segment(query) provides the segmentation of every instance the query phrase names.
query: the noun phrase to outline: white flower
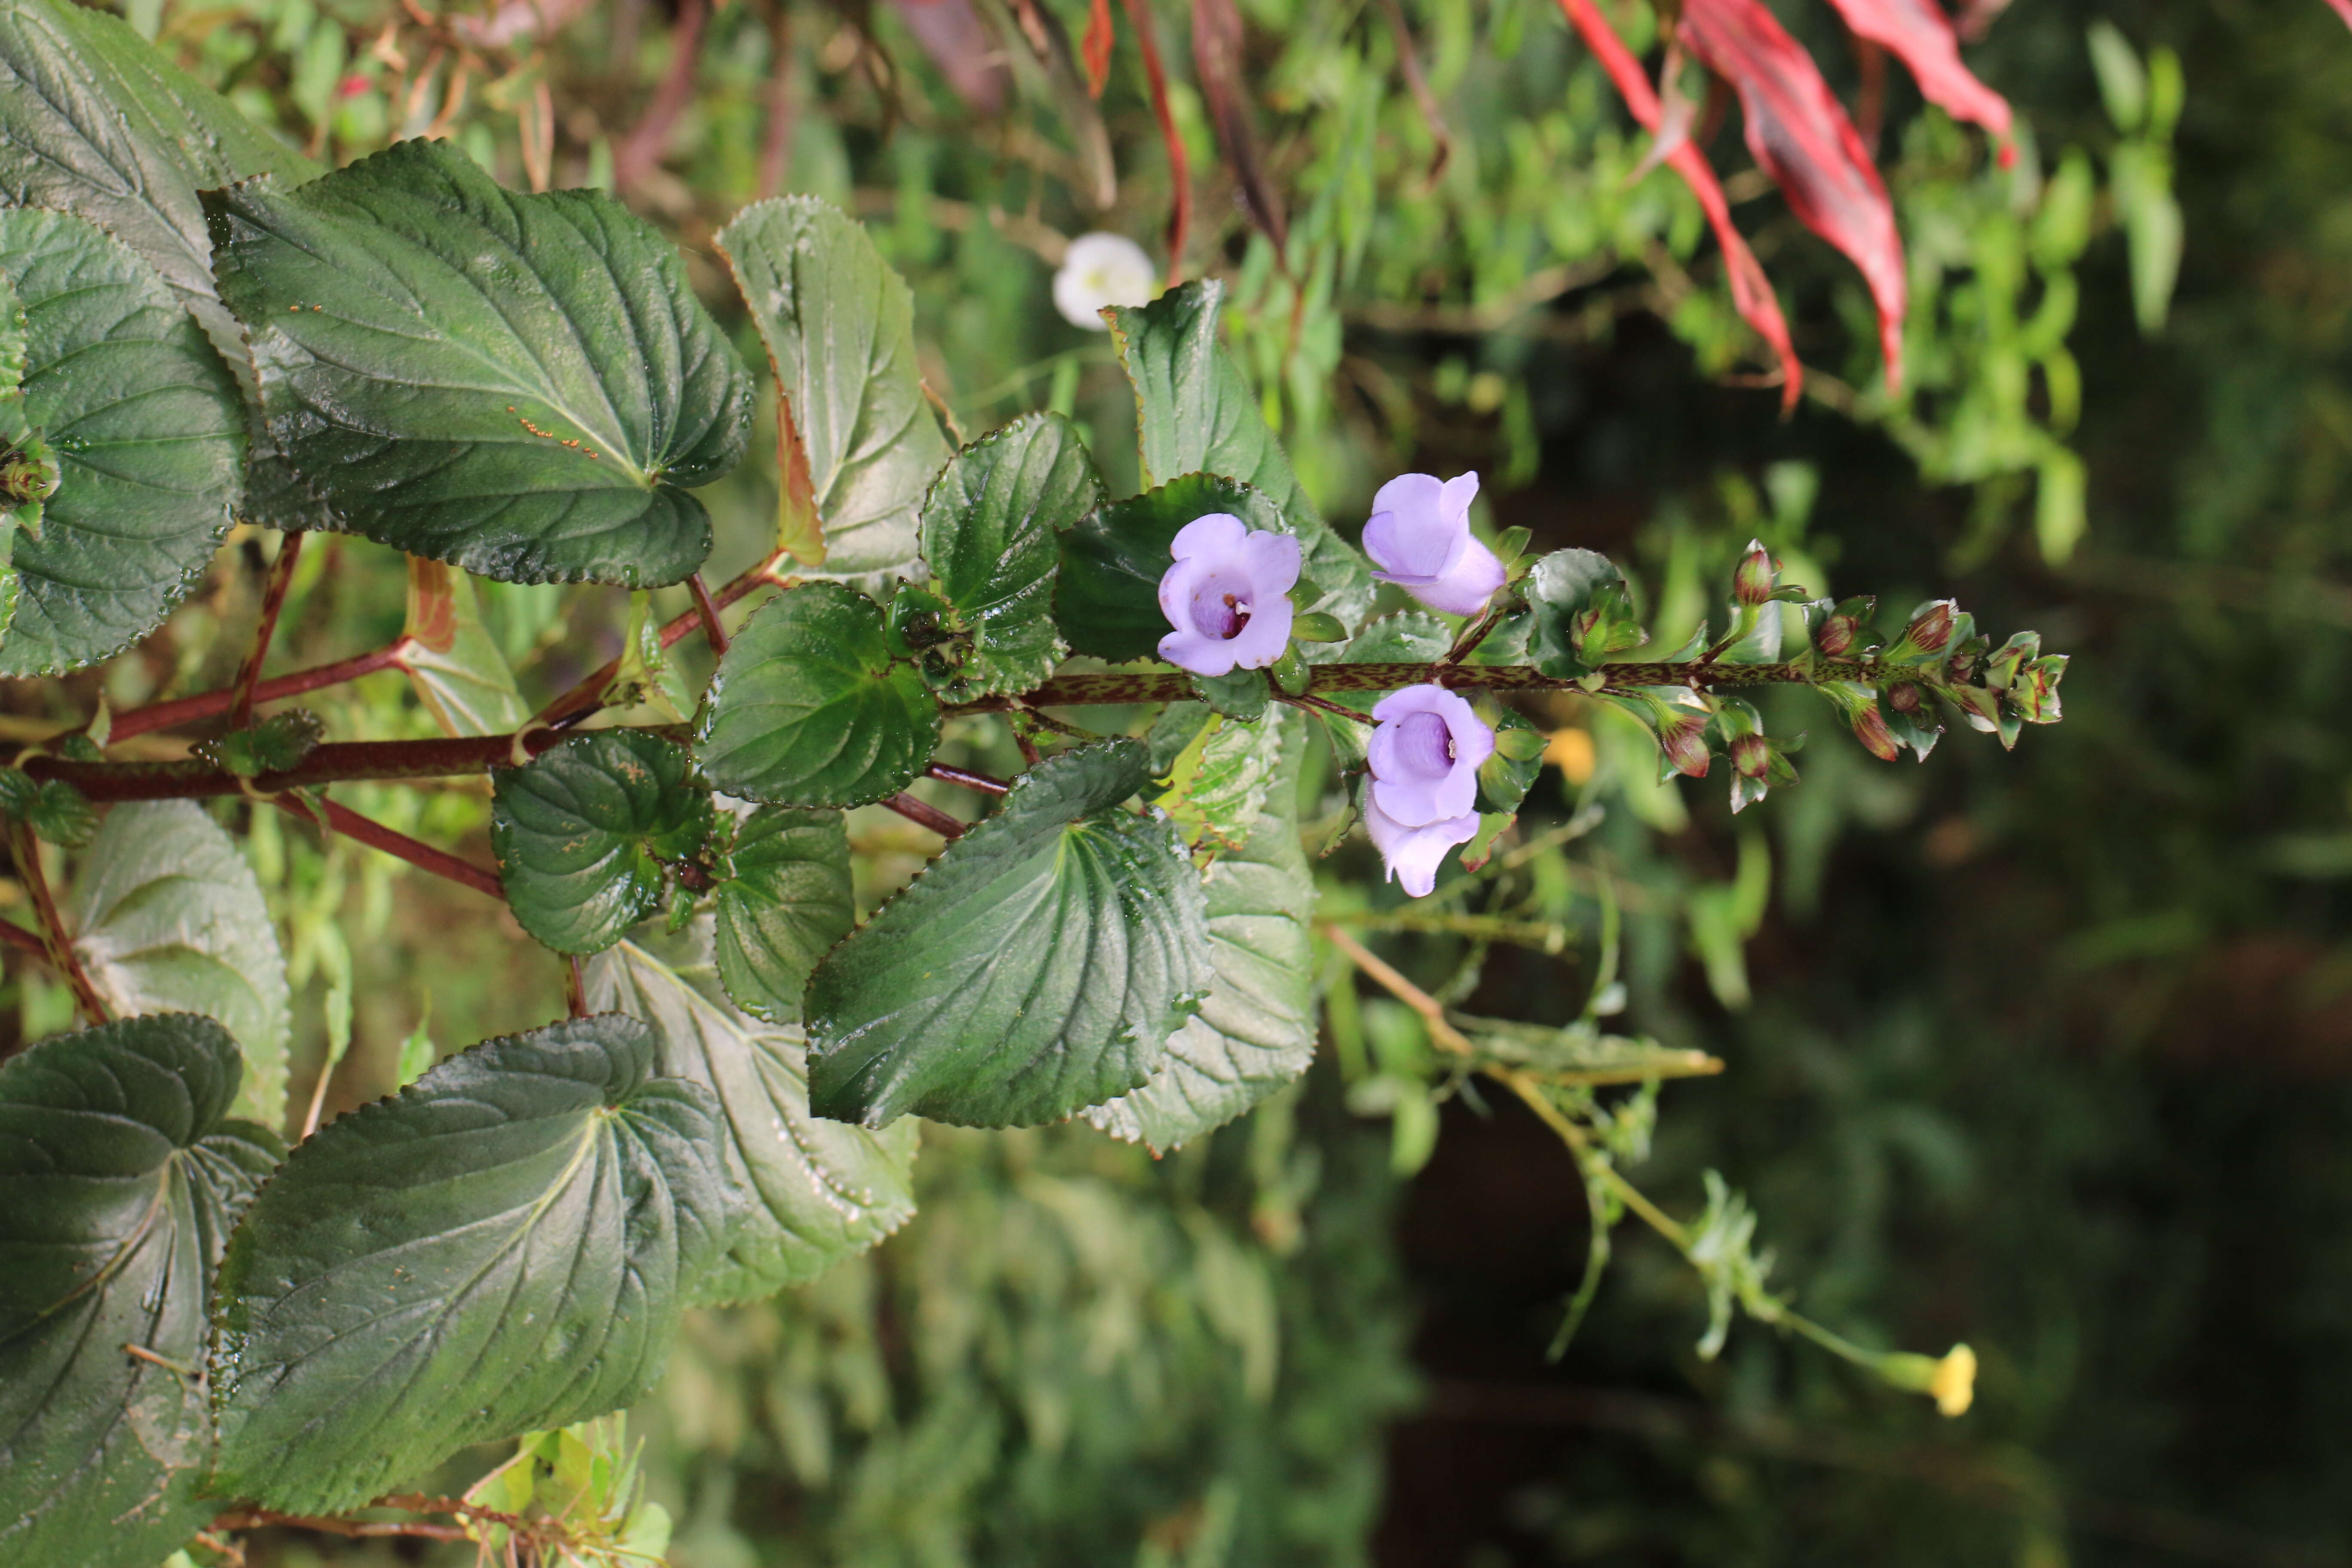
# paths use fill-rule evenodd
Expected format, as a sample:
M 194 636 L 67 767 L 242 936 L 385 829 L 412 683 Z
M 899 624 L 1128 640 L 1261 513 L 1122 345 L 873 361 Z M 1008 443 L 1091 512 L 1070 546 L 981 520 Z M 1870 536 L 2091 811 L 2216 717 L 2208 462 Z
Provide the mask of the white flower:
M 1084 329 L 1108 331 L 1100 311 L 1109 306 L 1138 306 L 1149 303 L 1160 293 L 1159 275 L 1146 251 L 1122 235 L 1098 231 L 1079 236 L 1068 244 L 1064 261 L 1054 278 L 1053 291 L 1055 307 L 1067 321 Z

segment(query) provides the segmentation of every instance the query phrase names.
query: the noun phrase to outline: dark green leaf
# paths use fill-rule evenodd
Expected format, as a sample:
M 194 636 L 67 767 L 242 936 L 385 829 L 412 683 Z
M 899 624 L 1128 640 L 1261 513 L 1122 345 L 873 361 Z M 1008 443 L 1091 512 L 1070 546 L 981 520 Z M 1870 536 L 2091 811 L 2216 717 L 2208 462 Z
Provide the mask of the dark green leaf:
M 223 1121 L 238 1089 L 238 1047 L 211 1019 L 172 1015 L 128 1019 L 41 1042 L 0 1068 L 0 1561 L 42 1568 L 150 1568 L 208 1522 L 219 1505 L 194 1500 L 212 1426 L 196 1371 L 205 1352 L 212 1275 L 236 1212 L 284 1153 L 275 1136 L 252 1123 Z
M 1532 622 L 1528 633 L 1528 652 L 1538 670 L 1554 677 L 1581 676 L 1617 653 L 1627 651 L 1648 640 L 1635 620 L 1622 574 L 1607 557 L 1588 550 L 1566 549 L 1550 552 L 1537 562 L 1524 584 Z
M 1307 731 L 1304 716 L 1287 710 L 1262 726 L 1278 736 L 1278 764 L 1271 778 L 1265 811 L 1244 848 L 1221 856 L 1202 876 L 1214 982 L 1198 1016 L 1187 1020 L 1167 1041 L 1168 1062 L 1145 1086 L 1087 1112 L 1102 1130 L 1164 1153 L 1236 1117 L 1307 1068 L 1317 1047 L 1318 1016 L 1314 957 L 1308 935 L 1316 895 L 1298 831 L 1297 800 Z
M 236 842 L 194 801 L 123 804 L 111 807 L 83 860 L 65 910 L 78 958 L 105 1001 L 120 1015 L 186 1011 L 205 1015 L 224 1026 L 243 1048 L 245 1061 L 234 1112 L 276 1129 L 285 1120 L 290 1025 L 289 994 L 279 942 L 257 879 Z
M 39 537 L 18 536 L 12 557 L 21 583 L 16 611 L 0 645 L 0 675 L 51 674 L 106 659 L 155 627 L 204 569 L 227 529 L 238 493 L 247 419 L 233 378 L 171 286 L 139 256 L 85 219 L 58 212 L 0 211 L 0 271 L 13 281 L 26 311 L 27 353 L 20 417 L 46 438 L 58 468 L 58 489 L 43 504 Z
M 507 581 L 601 581 L 636 586 L 677 582 L 699 566 L 711 543 L 709 517 L 686 489 L 724 475 L 742 454 L 752 401 L 750 374 L 688 288 L 675 248 L 612 198 L 594 192 L 508 193 L 449 142 L 407 142 L 293 191 L 264 178 L 208 195 L 223 297 L 247 324 L 269 432 L 299 476 L 344 527 L 395 547 Z
M 1076 431 L 1057 414 L 1029 415 L 965 447 L 950 461 L 923 502 L 922 552 L 953 613 L 950 627 L 971 640 L 959 651 L 955 675 L 940 688 L 952 702 L 1027 689 L 1049 675 L 1064 649 L 1051 613 L 1060 532 L 1099 506 L 1105 498 Z
M 680 940 L 698 964 L 674 968 L 634 943 L 625 942 L 585 967 L 589 1005 L 629 1014 L 650 1025 L 657 1040 L 658 1071 L 707 1085 L 719 1106 L 728 1173 L 743 1196 L 724 1254 L 689 1289 L 690 1300 L 704 1305 L 755 1298 L 814 1277 L 877 1243 L 911 1217 L 915 1207 L 910 1174 L 919 1132 L 911 1121 L 878 1132 L 813 1117 L 808 1110 L 804 1038 L 797 1025 L 763 1024 L 712 997 L 693 981 L 709 976 L 708 924 L 697 924 L 695 941 Z
M 913 339 L 911 293 L 856 222 L 822 200 L 803 196 L 767 201 L 745 209 L 716 237 L 768 349 L 789 424 L 779 431 L 779 469 L 785 474 L 779 533 L 797 555 L 845 575 L 905 567 L 917 554 L 917 515 L 926 491 L 951 454 L 924 396 Z M 811 518 L 794 517 L 795 487 L 788 480 L 797 463 L 806 477 Z
M 1542 768 L 1543 734 L 1520 714 L 1488 702 L 1481 704 L 1480 717 L 1496 730 L 1497 746 L 1478 771 L 1478 793 L 1481 812 L 1506 815 L 1516 813 Z
M 1324 597 L 1310 606 L 1354 625 L 1370 605 L 1373 588 L 1367 563 L 1320 519 L 1265 421 L 1259 402 L 1218 342 L 1218 317 L 1224 291 L 1222 281 L 1203 280 L 1181 286 L 1149 305 L 1111 310 L 1113 339 L 1137 395 L 1142 468 L 1147 486 L 1194 472 L 1230 476 L 1266 493 L 1305 544 L 1303 572 L 1325 588 Z
M 333 1121 L 299 1147 L 248 1211 L 223 1261 L 212 1375 L 222 1440 L 214 1489 L 294 1511 L 329 1513 L 354 1507 L 424 1473 L 460 1447 L 585 1419 L 641 1398 L 659 1375 L 690 1283 L 710 1266 L 730 1222 L 716 1103 L 702 1084 L 653 1075 L 655 1039 L 638 1020 L 605 1014 L 479 1045 L 436 1066 L 398 1094 Z
M 841 813 L 762 806 L 747 815 L 739 825 L 730 859 L 731 873 L 717 889 L 716 967 L 729 996 L 748 1014 L 771 1022 L 798 1022 L 807 976 L 823 955 L 850 933 L 856 916 L 845 827 Z
M 1148 752 L 1140 742 L 1117 741 L 1055 755 L 1022 776 L 995 814 L 951 843 L 926 871 L 816 968 L 808 991 L 812 1107 L 818 1114 L 879 1127 L 908 1112 L 964 1125 L 1034 1125 L 1139 1087 L 1160 1064 L 1163 1042 L 1194 1008 L 1210 981 L 1200 881 L 1171 822 L 1118 808 L 1147 780 Z
M 1171 629 L 1158 601 L 1159 584 L 1174 562 L 1170 549 L 1177 532 L 1200 516 L 1222 512 L 1234 515 L 1252 529 L 1292 533 L 1280 510 L 1265 495 L 1234 480 L 1198 472 L 1179 478 L 1139 496 L 1099 507 L 1061 535 L 1061 570 L 1055 595 L 1055 613 L 1073 650 L 1116 662 L 1155 656 L 1159 642 Z
M 605 949 L 660 906 L 669 862 L 694 857 L 708 840 L 713 810 L 709 793 L 693 783 L 690 759 L 683 748 L 643 731 L 614 730 L 571 736 L 523 767 L 500 770 L 495 779 L 491 836 L 502 881 L 517 921 L 537 940 L 562 953 L 586 954 Z
M 696 729 L 696 754 L 715 786 L 732 795 L 772 804 L 845 806 L 882 800 L 921 773 L 939 741 L 939 711 L 915 663 L 890 637 L 881 607 L 843 584 L 814 582 L 786 592 L 761 607 L 735 635 L 704 699 Z

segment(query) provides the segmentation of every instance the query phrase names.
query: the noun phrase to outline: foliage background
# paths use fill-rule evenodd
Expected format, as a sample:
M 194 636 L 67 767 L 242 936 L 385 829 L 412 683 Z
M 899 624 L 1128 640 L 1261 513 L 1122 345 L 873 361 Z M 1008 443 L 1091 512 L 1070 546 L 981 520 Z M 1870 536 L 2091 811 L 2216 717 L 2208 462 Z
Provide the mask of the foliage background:
M 1666 176 L 1624 183 L 1643 147 L 1589 60 L 1537 0 L 1407 5 L 1452 158 L 1399 77 L 1382 12 L 1324 0 L 1245 5 L 1262 143 L 1287 199 L 1295 286 L 1241 213 L 1195 89 L 1176 84 L 1199 192 L 1190 266 L 1234 279 L 1234 334 L 1318 500 L 1352 527 L 1378 479 L 1402 467 L 1486 474 L 1491 523 L 1617 553 L 1669 616 L 1754 533 L 1896 608 L 1935 591 L 2073 655 L 2067 721 L 2007 755 L 1954 736 L 1926 768 L 1876 766 L 1815 719 L 1802 786 L 1733 823 L 1714 790 L 1646 791 L 1598 731 L 1603 826 L 1510 895 L 1567 934 L 1560 952 L 1390 932 L 1386 951 L 1475 1011 L 1570 1016 L 1592 984 L 1592 891 L 1604 879 L 1625 905 L 1630 1020 L 1731 1070 L 1669 1091 L 1643 1185 L 1686 1211 L 1708 1166 L 1747 1188 L 1805 1310 L 1859 1340 L 1932 1350 L 1963 1337 L 1985 1358 L 1976 1410 L 1957 1423 L 1754 1328 L 1702 1363 L 1698 1288 L 1664 1251 L 1627 1235 L 1592 1315 L 1556 1366 L 1543 1356 L 1586 1251 L 1584 1204 L 1565 1154 L 1513 1107 L 1429 1103 L 1410 1019 L 1368 997 L 1303 1089 L 1189 1153 L 1160 1163 L 1080 1129 L 927 1138 L 920 1218 L 880 1252 L 771 1306 L 700 1317 L 661 1397 L 635 1416 L 688 1568 L 782 1563 L 2331 1563 L 2352 1559 L 2347 1387 L 2352 815 L 2339 710 L 2346 679 L 2352 39 L 2325 6 L 2020 3 L 1970 58 L 2032 125 L 2015 176 L 1894 83 L 1883 143 L 1914 260 L 1916 396 L 1885 399 L 1854 280 L 1753 181 L 1733 193 L 1825 385 L 1790 421 L 1756 387 L 1693 207 Z M 404 133 L 451 132 L 511 183 L 611 184 L 676 232 L 719 305 L 709 229 L 764 190 L 814 190 L 860 212 L 916 288 L 929 376 L 969 433 L 1044 401 L 1112 433 L 1129 416 L 1106 348 L 1045 304 L 1057 237 L 1100 226 L 1155 239 L 1171 189 L 1127 31 L 1099 112 L 1120 182 L 1107 210 L 1087 211 L 1084 110 L 1020 49 L 946 51 L 979 109 L 926 57 L 919 28 L 946 13 L 1014 37 L 992 6 L 549 5 L 549 37 L 478 47 L 458 94 L 459 39 L 379 0 L 130 0 L 131 21 L 298 143 L 341 160 Z M 388 1089 L 404 1040 L 467 1041 L 558 1014 L 555 967 L 478 905 L 260 814 L 241 826 L 289 931 L 309 1077 L 347 1037 L 331 1108 Z M 2116 128 L 2084 42 L 2094 20 L 2187 62 L 2175 180 L 2189 238 L 2169 318 L 2151 332 L 2137 314 Z M 250 623 L 258 553 L 233 542 L 204 592 L 107 680 L 116 708 L 226 679 Z M 341 540 L 307 560 L 286 620 L 288 668 L 378 647 L 400 628 L 403 579 L 390 552 Z M 618 642 L 624 595 L 484 586 L 491 623 L 530 680 L 559 686 Z M 717 505 L 722 574 L 762 547 L 773 464 L 751 462 Z M 480 831 L 484 799 L 460 789 L 352 802 L 445 840 Z M 360 733 L 427 732 L 397 674 L 327 699 Z M 1856 74 L 1826 6 L 1779 7 L 1843 90 Z M 5 699 L 27 734 L 95 699 L 90 677 Z M 26 1037 L 63 1026 L 69 1000 L 12 963 L 10 990 Z M 257 1564 L 394 1560 L 290 1534 L 257 1540 Z M 861 812 L 861 843 L 884 868 L 922 841 Z M 2040 180 L 2074 156 L 2088 185 L 2079 221 Z M 2070 552 L 2069 460 L 2083 463 L 2088 530 Z M 1555 773 L 1523 830 L 1577 804 Z M 694 74 L 670 82 L 678 37 L 698 28 Z M 1183 76 L 1181 17 L 1160 38 Z

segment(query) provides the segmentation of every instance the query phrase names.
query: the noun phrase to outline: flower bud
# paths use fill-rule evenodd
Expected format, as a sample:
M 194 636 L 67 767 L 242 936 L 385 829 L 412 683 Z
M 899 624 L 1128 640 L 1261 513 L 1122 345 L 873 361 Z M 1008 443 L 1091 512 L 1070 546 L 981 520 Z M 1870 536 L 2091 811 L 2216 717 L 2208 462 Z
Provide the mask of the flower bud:
M 1349 635 L 1345 626 L 1336 616 L 1324 613 L 1318 612 L 1295 616 L 1291 637 L 1297 641 L 1326 643 L 1346 641 Z
M 1730 742 L 1729 753 L 1735 770 L 1744 776 L 1753 779 L 1764 779 L 1769 769 L 1770 758 L 1769 742 L 1760 734 L 1750 733 L 1737 736 Z
M 1881 761 L 1892 762 L 1899 760 L 1900 749 L 1874 700 L 1855 711 L 1853 721 L 1853 731 L 1858 742 Z
M 1955 625 L 1955 603 L 1950 600 L 1937 600 L 1925 605 L 1917 611 L 1906 629 L 1903 639 L 1907 647 L 1922 654 L 1932 655 L 1942 652 L 1950 643 Z
M 1658 739 L 1664 756 L 1674 771 L 1693 778 L 1704 778 L 1709 770 L 1710 759 L 1705 737 L 1707 721 L 1704 714 L 1662 721 L 1658 730 Z
M 1841 602 L 1824 616 L 1814 632 L 1813 642 L 1816 650 L 1825 657 L 1842 658 L 1855 651 L 1867 619 L 1874 606 L 1874 599 L 1868 596 L 1857 596 Z
M 1888 687 L 1885 695 L 1886 701 L 1895 711 L 1907 715 L 1918 712 L 1922 705 L 1922 693 L 1917 686 L 1908 682 L 1899 682 Z
M 1734 571 L 1733 588 L 1735 603 L 1750 609 L 1770 603 L 1780 565 L 1758 541 L 1753 541 Z

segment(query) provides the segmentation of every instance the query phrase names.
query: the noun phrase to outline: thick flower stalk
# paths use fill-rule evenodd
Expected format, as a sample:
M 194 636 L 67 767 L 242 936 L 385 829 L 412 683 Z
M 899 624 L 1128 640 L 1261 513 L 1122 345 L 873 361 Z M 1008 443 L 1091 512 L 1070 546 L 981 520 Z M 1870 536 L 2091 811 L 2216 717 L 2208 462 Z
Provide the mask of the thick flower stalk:
M 1479 489 L 1478 475 L 1474 471 L 1443 481 L 1429 474 L 1409 473 L 1391 479 L 1378 490 L 1362 537 L 1363 547 L 1378 567 L 1374 578 L 1399 585 L 1423 605 L 1454 616 L 1478 614 L 1506 580 L 1505 568 L 1490 548 L 1469 532 L 1468 510 Z
M 1301 556 L 1300 542 L 1291 536 L 1248 529 L 1237 516 L 1213 512 L 1194 520 L 1177 533 L 1171 545 L 1174 563 L 1160 580 L 1158 602 L 1173 629 L 1157 645 L 1160 658 L 1196 675 L 1214 677 L 1272 666 L 1288 647 L 1295 613 L 1287 595 L 1299 577 Z
M 1478 770 L 1495 752 L 1496 735 L 1461 696 L 1432 683 L 1395 691 L 1374 707 L 1372 715 L 1379 724 L 1367 747 L 1370 777 L 1363 795 L 1366 826 L 1392 879 L 1412 898 L 1433 892 L 1436 872 L 1448 851 L 1476 835 Z

